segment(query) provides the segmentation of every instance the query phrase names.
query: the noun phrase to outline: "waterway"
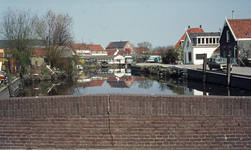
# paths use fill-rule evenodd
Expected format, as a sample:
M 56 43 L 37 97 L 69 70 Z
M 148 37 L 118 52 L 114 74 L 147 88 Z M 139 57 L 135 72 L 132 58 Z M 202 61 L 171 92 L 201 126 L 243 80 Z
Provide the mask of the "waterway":
M 251 96 L 251 91 L 237 88 L 228 88 L 228 87 L 219 85 L 204 83 L 192 80 L 183 80 L 175 78 L 164 77 L 137 75 L 132 75 L 131 70 L 129 69 L 100 69 L 98 70 L 79 71 L 79 75 L 78 79 L 71 81 L 67 80 L 61 81 L 53 81 L 41 82 L 34 84 L 25 86 L 18 96 L 19 97 L 47 96 L 64 95 L 72 95 L 95 94 L 110 93 L 143 94 L 175 95 L 202 95 L 229 96 Z

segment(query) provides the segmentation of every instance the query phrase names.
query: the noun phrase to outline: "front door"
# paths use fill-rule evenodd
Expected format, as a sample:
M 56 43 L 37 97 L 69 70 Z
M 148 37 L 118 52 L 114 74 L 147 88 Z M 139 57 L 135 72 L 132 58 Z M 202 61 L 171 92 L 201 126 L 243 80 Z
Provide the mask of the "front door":
M 189 63 L 192 63 L 192 57 L 191 52 L 188 52 L 188 57 Z

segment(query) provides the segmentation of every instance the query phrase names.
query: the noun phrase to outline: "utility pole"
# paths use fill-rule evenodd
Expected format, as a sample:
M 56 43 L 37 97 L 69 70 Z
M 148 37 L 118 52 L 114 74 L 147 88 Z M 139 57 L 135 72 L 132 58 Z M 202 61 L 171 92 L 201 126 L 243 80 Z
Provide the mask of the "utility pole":
M 228 55 L 227 58 L 227 86 L 230 86 L 230 79 L 231 73 L 230 69 L 231 69 L 230 59 L 230 55 Z
M 207 55 L 205 52 L 203 55 L 203 84 L 206 80 L 206 71 L 207 59 Z

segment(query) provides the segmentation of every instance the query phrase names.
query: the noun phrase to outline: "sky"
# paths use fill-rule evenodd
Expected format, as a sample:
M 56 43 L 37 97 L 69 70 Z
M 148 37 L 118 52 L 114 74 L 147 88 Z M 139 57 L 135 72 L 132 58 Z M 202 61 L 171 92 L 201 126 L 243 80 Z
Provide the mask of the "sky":
M 9 8 L 13 10 L 28 10 L 32 13 L 42 16 L 49 10 L 51 10 L 58 14 L 60 13 L 69 15 L 74 21 L 73 29 L 74 41 L 76 43 L 88 43 L 100 44 L 105 49 L 110 42 L 123 41 L 128 41 L 135 46 L 140 42 L 149 41 L 154 47 L 161 46 L 174 46 L 184 33 L 189 25 L 192 28 L 196 28 L 202 25 L 203 30 L 206 32 L 219 32 L 220 27 L 222 29 L 225 18 L 230 19 L 232 18 L 232 12 L 234 9 L 234 15 L 235 19 L 251 18 L 251 0 L 0 0 L 0 15 Z

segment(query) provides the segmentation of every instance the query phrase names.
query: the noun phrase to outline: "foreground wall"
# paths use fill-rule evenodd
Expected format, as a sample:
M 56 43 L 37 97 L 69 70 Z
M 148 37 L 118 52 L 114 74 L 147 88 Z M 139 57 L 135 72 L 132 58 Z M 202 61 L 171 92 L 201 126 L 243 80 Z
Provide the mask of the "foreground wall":
M 71 148 L 76 149 L 134 149 L 227 149 L 251 149 L 251 97 L 228 97 L 182 96 L 133 95 L 117 94 L 102 95 L 67 96 L 28 98 L 16 98 L 0 100 L 0 149 L 25 149 L 29 148 L 38 149 L 49 149 L 58 148 L 67 149 Z

